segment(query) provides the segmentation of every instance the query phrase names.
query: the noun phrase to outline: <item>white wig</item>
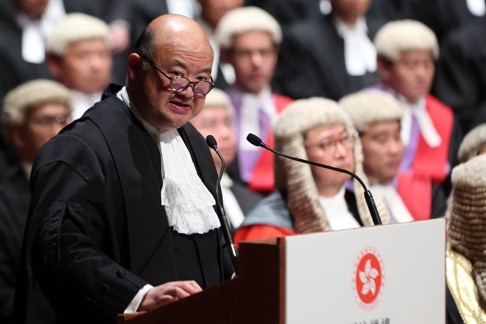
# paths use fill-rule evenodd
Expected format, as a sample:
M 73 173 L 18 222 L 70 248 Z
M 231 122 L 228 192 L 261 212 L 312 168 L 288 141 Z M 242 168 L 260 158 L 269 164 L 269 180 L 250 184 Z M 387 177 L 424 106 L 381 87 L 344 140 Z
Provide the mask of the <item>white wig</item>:
M 478 291 L 478 298 L 481 305 L 485 305 L 486 299 L 486 272 L 485 265 L 486 259 L 484 251 L 486 250 L 486 235 L 484 235 L 484 229 L 486 225 L 486 154 L 474 157 L 465 163 L 460 164 L 453 169 L 451 177 L 453 189 L 452 194 L 446 215 L 449 219 L 448 232 L 448 241 L 452 250 L 457 252 L 468 260 L 473 269 L 470 272 Z
M 461 163 L 463 163 L 478 155 L 481 150 L 486 147 L 486 124 L 482 124 L 477 126 L 467 133 L 463 139 L 459 147 L 458 152 L 458 158 Z
M 51 32 L 46 39 L 46 53 L 62 56 L 69 45 L 74 42 L 92 39 L 103 39 L 109 46 L 111 43 L 111 39 L 109 27 L 105 22 L 95 17 L 81 13 L 72 13 L 67 15 L 53 27 Z
M 350 94 L 342 98 L 339 102 L 340 106 L 348 113 L 356 129 L 361 133 L 365 133 L 371 124 L 378 122 L 399 120 L 400 121 L 403 115 L 403 109 L 395 98 L 390 94 L 383 91 L 375 90 L 371 90 L 367 91 L 361 91 Z
M 210 109 L 217 106 L 219 107 L 222 106 L 227 110 L 228 114 L 231 118 L 234 116 L 234 108 L 232 103 L 228 95 L 222 90 L 217 88 L 213 88 L 206 96 L 205 99 L 205 103 L 203 109 Z
M 247 32 L 256 31 L 261 31 L 268 32 L 273 40 L 274 44 L 278 45 L 282 40 L 282 33 L 279 23 L 267 12 L 257 7 L 248 6 L 234 9 L 229 12 L 222 17 L 216 28 L 216 36 L 221 47 L 227 49 L 232 48 L 233 39 L 236 35 Z
M 35 79 L 19 85 L 8 92 L 3 100 L 2 123 L 4 127 L 3 132 L 6 138 L 11 140 L 10 133 L 13 126 L 18 126 L 25 125 L 28 117 L 32 110 L 47 104 L 61 104 L 65 106 L 69 114 L 72 112 L 71 99 L 69 90 L 61 84 L 55 81 L 44 79 Z
M 430 50 L 434 59 L 437 59 L 439 55 L 439 46 L 436 36 L 432 30 L 424 24 L 418 21 L 405 19 L 407 20 L 402 20 L 392 21 L 386 24 L 379 29 L 374 39 L 374 44 L 376 48 L 378 55 L 385 57 L 394 62 L 398 60 L 402 52 L 410 50 Z

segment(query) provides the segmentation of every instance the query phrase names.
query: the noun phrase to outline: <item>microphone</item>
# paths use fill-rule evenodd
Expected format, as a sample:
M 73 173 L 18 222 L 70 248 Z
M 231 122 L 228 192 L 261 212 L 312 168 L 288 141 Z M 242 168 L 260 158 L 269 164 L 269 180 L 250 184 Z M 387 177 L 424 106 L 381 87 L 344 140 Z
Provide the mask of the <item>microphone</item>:
M 219 210 L 220 217 L 223 230 L 223 234 L 228 245 L 232 262 L 236 275 L 240 274 L 239 273 L 239 257 L 238 252 L 233 241 L 228 220 L 222 203 L 219 198 L 220 184 L 225 168 L 225 162 L 217 146 L 216 139 L 211 135 L 206 136 L 206 142 L 209 147 L 215 151 L 221 161 L 221 166 L 220 171 L 218 177 L 216 188 L 216 200 Z
M 268 150 L 277 155 L 296 161 L 320 167 L 343 173 L 347 174 L 351 176 L 358 181 L 364 190 L 364 196 L 370 213 L 373 221 L 374 225 L 381 225 L 382 223 L 381 219 L 378 212 L 372 193 L 368 189 L 360 177 L 353 172 L 348 170 L 327 165 L 308 160 L 303 159 L 287 155 L 283 153 L 274 150 L 268 146 L 257 136 L 251 133 L 249 133 L 246 138 L 248 142 L 256 146 L 262 147 Z

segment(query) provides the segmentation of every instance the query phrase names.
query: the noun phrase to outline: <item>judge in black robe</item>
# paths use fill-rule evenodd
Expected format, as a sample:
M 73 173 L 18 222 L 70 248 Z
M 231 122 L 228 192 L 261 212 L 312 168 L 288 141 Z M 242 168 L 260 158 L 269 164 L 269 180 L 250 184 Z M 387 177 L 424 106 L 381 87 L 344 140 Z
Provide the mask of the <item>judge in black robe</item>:
M 53 307 L 63 321 L 88 323 L 103 322 L 124 311 L 137 292 L 147 283 L 155 286 L 169 281 L 193 279 L 203 288 L 212 286 L 224 279 L 222 259 L 220 230 L 215 230 L 199 235 L 182 235 L 169 227 L 165 211 L 160 201 L 160 190 L 162 186 L 160 154 L 153 139 L 123 102 L 112 93 L 106 93 L 104 99 L 79 120 L 75 121 L 42 149 L 36 162 L 32 176 L 33 194 L 32 211 L 26 235 L 24 256 L 26 263 L 28 286 L 23 288 L 42 289 L 54 303 Z M 188 123 L 178 130 L 190 152 L 199 175 L 214 196 L 217 174 L 204 138 Z M 35 309 L 38 302 L 29 295 L 19 296 L 24 304 Z
M 197 208 L 194 196 L 204 195 L 215 198 L 217 175 L 208 147 L 203 137 L 187 122 L 199 112 L 204 102 L 203 96 L 211 89 L 207 85 L 213 60 L 211 48 L 203 31 L 194 21 L 179 15 L 160 16 L 150 24 L 128 58 L 129 71 L 125 89 L 114 85 L 105 93 L 102 100 L 45 145 L 38 154 L 31 175 L 32 201 L 23 244 L 20 285 L 16 298 L 16 312 L 18 322 L 97 323 L 114 323 L 117 315 L 125 311 L 146 310 L 186 296 L 215 285 L 232 275 L 233 269 L 225 264 L 224 244 L 216 215 L 218 209 L 208 204 L 208 209 Z M 202 187 L 187 198 L 184 190 L 178 197 L 186 200 L 186 204 L 195 207 L 194 217 L 204 213 L 213 219 L 210 225 L 186 230 L 169 225 L 168 212 L 162 204 L 162 187 L 171 183 L 178 190 L 176 174 L 170 183 L 162 174 L 161 153 L 167 154 L 165 149 L 159 150 L 160 136 L 169 131 L 179 137 L 176 152 L 187 156 L 193 162 L 186 165 L 186 172 L 199 176 L 191 182 Z M 195 81 L 180 89 L 183 78 L 177 78 L 173 69 Z M 184 217 L 185 213 L 175 210 L 174 215 Z M 161 69 L 168 71 L 172 77 L 162 75 Z M 167 205 L 171 204 L 176 198 L 171 196 Z M 48 320 L 38 320 L 39 313 Z

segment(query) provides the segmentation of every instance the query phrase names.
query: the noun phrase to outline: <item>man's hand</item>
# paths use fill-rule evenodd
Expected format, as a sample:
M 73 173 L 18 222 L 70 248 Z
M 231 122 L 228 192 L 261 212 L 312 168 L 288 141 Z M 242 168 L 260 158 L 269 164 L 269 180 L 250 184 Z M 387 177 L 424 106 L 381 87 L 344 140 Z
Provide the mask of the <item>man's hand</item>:
M 202 291 L 201 287 L 194 281 L 173 281 L 175 282 L 170 282 L 154 287 L 147 292 L 143 298 L 141 303 L 137 311 L 150 311 L 160 306 L 165 305 Z

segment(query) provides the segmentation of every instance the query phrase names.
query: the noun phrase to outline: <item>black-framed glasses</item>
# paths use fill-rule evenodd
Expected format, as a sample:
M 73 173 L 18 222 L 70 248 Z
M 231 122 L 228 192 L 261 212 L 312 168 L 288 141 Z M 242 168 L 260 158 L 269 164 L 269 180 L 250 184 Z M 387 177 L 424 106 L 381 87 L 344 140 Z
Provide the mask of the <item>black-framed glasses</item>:
M 204 97 L 211 91 L 214 86 L 214 83 L 211 76 L 211 81 L 205 80 L 191 81 L 187 78 L 183 76 L 170 76 L 159 68 L 152 60 L 144 55 L 139 53 L 140 56 L 146 61 L 154 68 L 163 75 L 170 81 L 169 86 L 170 90 L 177 93 L 186 90 L 191 85 L 194 95 L 200 97 Z
M 354 137 L 347 134 L 343 135 L 338 138 L 324 141 L 318 143 L 305 146 L 307 149 L 314 148 L 318 148 L 324 152 L 327 153 L 335 153 L 339 144 L 342 147 L 347 150 L 353 147 L 354 143 Z

